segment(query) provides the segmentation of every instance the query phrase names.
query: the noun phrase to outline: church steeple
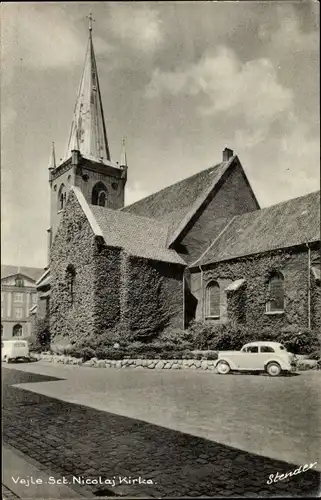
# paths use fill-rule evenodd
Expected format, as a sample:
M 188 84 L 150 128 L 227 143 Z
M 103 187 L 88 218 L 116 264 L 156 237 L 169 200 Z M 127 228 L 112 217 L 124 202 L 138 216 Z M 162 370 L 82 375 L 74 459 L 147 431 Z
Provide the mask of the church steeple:
M 92 38 L 92 17 L 90 13 L 89 20 L 89 36 L 84 68 L 78 92 L 74 113 L 65 159 L 68 159 L 77 143 L 81 156 L 97 162 L 108 163 L 111 161 L 107 137 L 99 81 L 95 56 Z
M 52 242 L 56 233 L 68 199 L 68 192 L 72 186 L 79 188 L 88 203 L 94 205 L 98 205 L 117 210 L 124 207 L 125 186 L 127 181 L 127 165 L 126 152 L 122 154 L 121 164 L 111 161 L 106 131 L 96 63 L 92 38 L 92 18 L 90 14 L 89 19 L 89 36 L 84 68 L 78 92 L 66 153 L 63 160 L 57 165 L 53 154 L 49 176 L 51 195 L 51 220 L 50 233 Z

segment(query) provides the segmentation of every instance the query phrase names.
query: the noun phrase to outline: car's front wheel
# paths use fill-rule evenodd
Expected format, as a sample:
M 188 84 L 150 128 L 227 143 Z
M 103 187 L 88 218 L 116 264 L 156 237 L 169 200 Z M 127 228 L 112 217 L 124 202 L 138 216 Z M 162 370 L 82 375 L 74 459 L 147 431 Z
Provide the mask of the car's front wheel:
M 219 361 L 216 367 L 219 374 L 223 374 L 224 375 L 229 373 L 230 372 L 230 368 L 229 364 L 225 361 Z
M 281 366 L 276 362 L 271 362 L 267 364 L 266 370 L 269 376 L 279 376 L 281 372 Z

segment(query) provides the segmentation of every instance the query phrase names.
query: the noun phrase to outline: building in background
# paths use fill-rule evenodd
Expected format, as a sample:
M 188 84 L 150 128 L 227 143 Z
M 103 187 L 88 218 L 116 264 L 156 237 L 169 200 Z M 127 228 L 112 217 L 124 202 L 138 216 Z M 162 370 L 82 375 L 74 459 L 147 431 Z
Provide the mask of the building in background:
M 21 267 L 6 265 L 1 265 L 1 337 L 4 339 L 10 339 L 14 337 L 28 337 L 31 333 L 31 328 L 30 309 L 37 303 L 37 295 L 35 283 L 43 273 L 43 269 L 27 267 Z

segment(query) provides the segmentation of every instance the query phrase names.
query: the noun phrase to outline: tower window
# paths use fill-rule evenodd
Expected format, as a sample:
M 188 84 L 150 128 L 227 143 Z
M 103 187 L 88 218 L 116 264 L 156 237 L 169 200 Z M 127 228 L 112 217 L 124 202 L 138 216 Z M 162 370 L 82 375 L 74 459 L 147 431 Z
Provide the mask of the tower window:
M 92 205 L 105 206 L 106 206 L 107 196 L 108 192 L 106 186 L 101 182 L 97 182 L 93 188 L 92 193 Z
M 101 191 L 98 196 L 98 206 L 100 206 L 105 207 L 106 203 L 106 193 L 103 191 Z
M 66 202 L 66 190 L 64 184 L 61 184 L 58 194 L 58 203 L 57 210 L 59 211 L 63 210 L 64 207 Z

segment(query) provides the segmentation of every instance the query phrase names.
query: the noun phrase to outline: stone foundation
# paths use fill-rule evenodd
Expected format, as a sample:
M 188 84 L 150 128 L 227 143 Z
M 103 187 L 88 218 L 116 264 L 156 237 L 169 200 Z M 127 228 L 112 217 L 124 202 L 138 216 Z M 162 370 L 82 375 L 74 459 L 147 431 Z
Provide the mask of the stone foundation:
M 73 365 L 79 365 L 100 368 L 136 368 L 159 369 L 182 369 L 205 370 L 215 371 L 216 360 L 176 359 L 167 360 L 165 359 L 133 359 L 111 360 L 99 360 L 95 358 L 85 362 L 80 358 L 74 358 L 70 356 L 64 356 L 58 355 L 33 353 L 32 356 L 37 359 L 49 362 Z

